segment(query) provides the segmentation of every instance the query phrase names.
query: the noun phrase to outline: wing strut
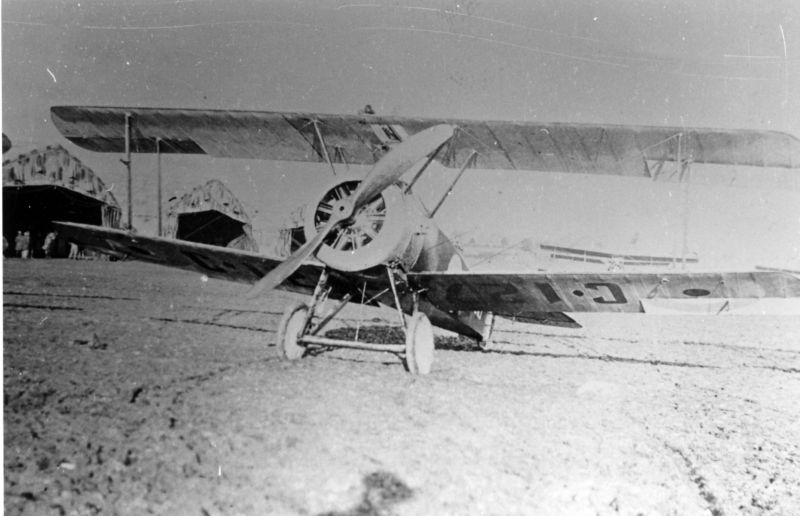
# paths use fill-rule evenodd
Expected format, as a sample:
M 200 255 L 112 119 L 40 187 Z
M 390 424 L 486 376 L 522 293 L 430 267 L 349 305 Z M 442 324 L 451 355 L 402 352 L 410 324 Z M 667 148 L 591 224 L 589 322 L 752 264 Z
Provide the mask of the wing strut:
M 125 143 L 125 159 L 119 160 L 126 166 L 127 172 L 127 198 L 128 204 L 127 209 L 128 229 L 133 230 L 132 209 L 132 181 L 131 158 L 131 121 L 132 115 L 129 113 L 125 113 L 124 117 L 125 123 L 124 133 Z
M 680 261 L 682 270 L 686 270 L 688 247 L 688 238 L 690 194 L 691 165 L 694 161 L 691 149 L 685 158 L 687 144 L 686 140 L 690 136 L 683 132 L 678 132 L 643 149 L 642 157 L 644 162 L 644 173 L 654 181 L 658 180 L 662 173 L 666 158 L 659 159 L 653 170 L 647 160 L 647 151 L 658 146 L 663 146 L 670 142 L 675 141 L 675 166 L 670 174 L 670 178 L 677 176 L 677 180 L 681 187 L 682 205 L 682 240 Z M 677 260 L 673 251 L 673 263 Z
M 473 148 L 472 152 L 463 165 L 445 193 L 430 213 L 430 217 L 434 217 L 447 198 L 448 198 L 455 186 L 462 176 L 467 168 L 474 165 L 478 154 Z
M 448 140 L 440 145 L 427 159 L 423 165 L 420 169 L 414 176 L 407 186 L 404 191 L 405 194 L 409 194 L 412 188 L 422 175 L 430 164 L 437 156 L 441 151 L 444 146 L 447 145 L 450 140 Z
M 157 227 L 158 231 L 157 234 L 159 237 L 163 237 L 162 210 L 163 187 L 162 182 L 162 165 L 161 144 L 162 140 L 160 137 L 156 137 L 155 141 L 157 158 Z
M 349 169 L 349 163 L 348 163 L 344 148 L 340 145 L 336 145 L 334 148 L 335 150 L 334 155 L 334 159 L 338 162 L 344 164 L 347 169 Z
M 686 256 L 688 252 L 689 205 L 691 168 L 691 157 L 684 160 L 681 154 L 682 147 L 683 133 L 679 133 L 677 140 L 678 149 L 677 156 L 677 165 L 679 169 L 679 181 L 681 184 L 683 201 L 682 212 L 682 231 L 683 229 L 681 256 L 682 270 L 686 270 Z
M 319 128 L 319 122 L 316 118 L 312 121 L 315 131 L 315 133 L 319 142 L 322 153 L 324 158 L 331 168 L 334 176 L 336 176 L 335 168 L 327 150 L 327 146 Z

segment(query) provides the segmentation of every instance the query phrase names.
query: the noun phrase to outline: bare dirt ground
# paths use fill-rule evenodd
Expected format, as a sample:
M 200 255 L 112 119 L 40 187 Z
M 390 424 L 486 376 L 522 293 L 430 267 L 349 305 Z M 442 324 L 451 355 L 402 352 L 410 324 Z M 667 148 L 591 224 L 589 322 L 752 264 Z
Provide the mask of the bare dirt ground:
M 286 304 L 298 296 L 278 293 L 251 304 L 239 297 L 246 287 L 134 262 L 5 261 L 3 282 L 5 514 L 325 514 L 348 515 L 429 514 L 800 514 L 800 320 L 789 317 L 584 316 L 585 328 L 576 330 L 504 323 L 490 352 L 480 352 L 455 339 L 439 337 L 435 369 L 428 377 L 410 377 L 393 355 L 341 350 L 288 363 L 277 359 L 274 328 Z M 352 327 L 358 315 L 381 327 L 393 313 L 348 306 L 344 322 Z

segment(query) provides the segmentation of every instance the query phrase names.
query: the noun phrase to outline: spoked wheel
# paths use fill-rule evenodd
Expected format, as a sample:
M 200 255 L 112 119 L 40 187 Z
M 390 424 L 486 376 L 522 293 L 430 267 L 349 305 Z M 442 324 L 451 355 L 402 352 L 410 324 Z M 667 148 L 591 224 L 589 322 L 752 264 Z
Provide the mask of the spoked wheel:
M 412 317 L 408 325 L 407 331 L 405 355 L 406 367 L 411 374 L 418 375 L 424 375 L 429 373 L 433 362 L 434 350 L 434 340 L 432 326 L 428 318 L 424 313 L 416 312 Z
M 297 342 L 306 328 L 309 309 L 306 304 L 299 302 L 295 302 L 286 310 L 279 324 L 277 334 L 277 344 L 279 348 L 281 357 L 287 360 L 296 360 L 301 358 L 307 349 Z

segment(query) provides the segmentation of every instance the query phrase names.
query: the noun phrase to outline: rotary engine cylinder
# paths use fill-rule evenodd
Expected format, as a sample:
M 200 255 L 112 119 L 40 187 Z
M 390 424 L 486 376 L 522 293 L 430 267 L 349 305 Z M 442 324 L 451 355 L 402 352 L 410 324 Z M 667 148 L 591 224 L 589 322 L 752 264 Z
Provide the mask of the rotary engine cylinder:
M 334 269 L 351 272 L 365 270 L 384 263 L 396 262 L 409 271 L 418 260 L 423 245 L 427 221 L 412 198 L 404 194 L 401 187 L 393 185 L 388 187 L 373 201 L 356 212 L 351 219 L 341 225 L 326 238 L 316 255 L 319 260 Z M 321 227 L 328 223 L 332 213 L 356 191 L 362 178 L 340 178 L 323 188 L 306 211 L 304 225 L 304 234 L 307 241 L 313 238 Z

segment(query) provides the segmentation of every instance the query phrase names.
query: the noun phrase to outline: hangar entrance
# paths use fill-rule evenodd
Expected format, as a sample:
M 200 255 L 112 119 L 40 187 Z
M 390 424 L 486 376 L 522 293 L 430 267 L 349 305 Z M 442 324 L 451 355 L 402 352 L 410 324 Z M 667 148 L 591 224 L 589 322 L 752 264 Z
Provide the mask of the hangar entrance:
M 176 237 L 178 239 L 226 247 L 231 242 L 244 235 L 244 223 L 215 210 L 208 210 L 203 212 L 183 213 L 178 215 L 178 225 Z
M 195 188 L 181 197 L 170 200 L 165 231 L 165 236 L 205 244 L 242 249 L 257 252 L 258 246 L 252 234 L 252 226 L 249 218 L 240 202 L 221 181 L 215 179 Z
M 44 257 L 42 246 L 46 235 L 53 230 L 52 221 L 68 221 L 110 227 L 119 227 L 121 211 L 114 197 L 99 177 L 90 169 L 60 146 L 52 146 L 22 154 L 3 163 L 3 234 L 9 245 L 8 255 L 13 254 L 15 237 L 18 231 L 30 231 L 31 251 L 34 257 Z M 65 257 L 68 253 L 68 243 L 57 238 L 53 250 L 53 257 Z

